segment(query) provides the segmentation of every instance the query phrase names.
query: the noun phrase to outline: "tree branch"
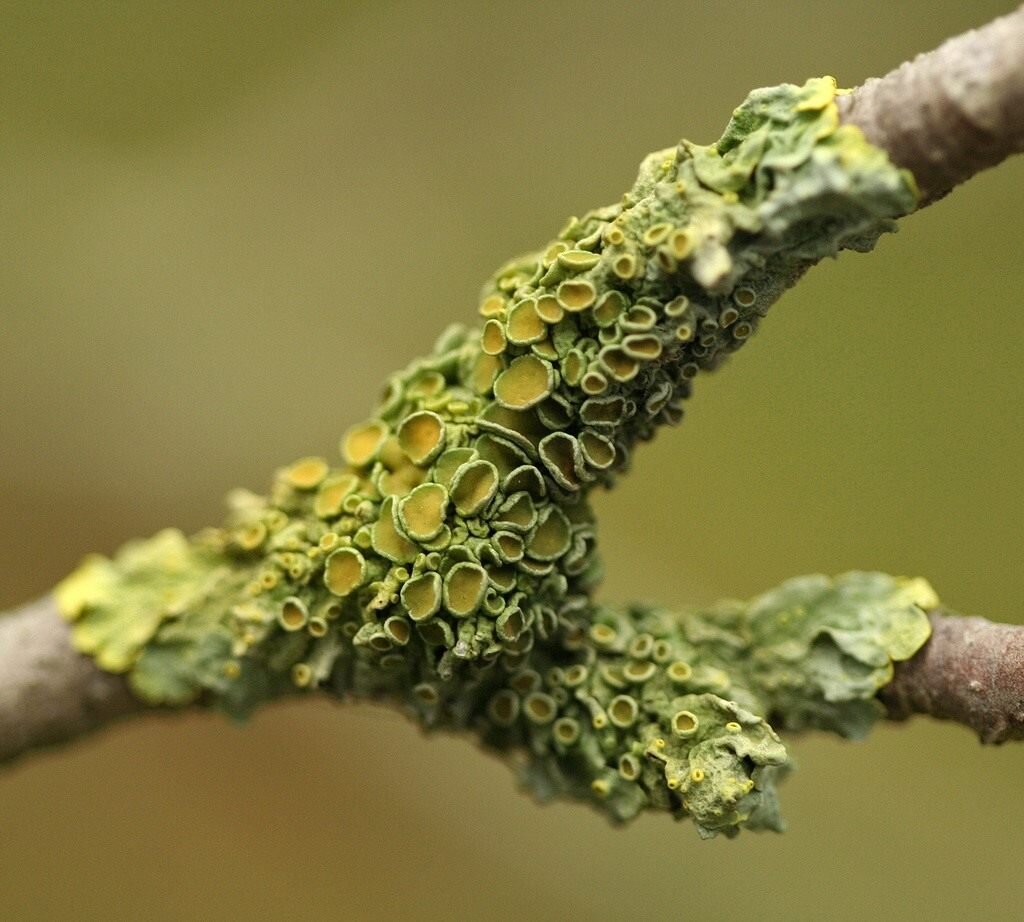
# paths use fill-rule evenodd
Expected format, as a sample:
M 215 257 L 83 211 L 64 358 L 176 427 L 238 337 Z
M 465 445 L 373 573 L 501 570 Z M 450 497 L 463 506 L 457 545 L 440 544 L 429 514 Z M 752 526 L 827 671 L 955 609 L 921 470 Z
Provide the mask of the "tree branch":
M 837 102 L 842 121 L 859 126 L 871 142 L 887 151 L 894 163 L 913 172 L 922 195 L 921 206 L 929 205 L 978 172 L 996 165 L 1012 154 L 1024 151 L 1024 5 L 1014 12 L 947 41 L 938 48 L 905 63 L 882 78 L 872 78 Z
M 68 741 L 126 715 L 143 710 L 144 705 L 130 693 L 122 678 L 99 669 L 91 658 L 81 655 L 71 647 L 69 626 L 60 615 L 52 597 L 48 596 L 0 617 L 0 764 L 30 750 Z
M 77 653 L 70 644 L 70 630 L 57 611 L 53 598 L 48 596 L 0 617 L 0 764 L 41 747 L 67 742 L 116 720 L 149 709 L 129 692 L 122 678 L 99 669 L 90 658 Z M 978 733 L 983 743 L 997 744 L 1024 738 L 1024 625 L 1009 625 L 937 611 L 930 615 L 934 635 L 912 659 L 896 664 L 894 678 L 879 694 L 891 720 L 902 721 L 916 715 L 956 721 Z
M 1024 147 L 1024 7 L 988 25 L 952 40 L 878 80 L 871 80 L 839 101 L 841 119 L 860 128 L 898 164 L 912 171 L 922 192 L 922 207 L 935 201 L 959 183 Z M 50 596 L 0 618 L 0 763 L 31 749 L 69 740 L 116 719 L 144 709 L 121 678 L 103 671 L 71 647 L 70 632 Z M 897 665 L 893 681 L 880 694 L 895 720 L 917 713 L 960 721 L 978 732 L 985 743 L 1024 738 L 1024 627 L 994 624 L 978 619 L 933 615 L 934 636 L 916 657 Z
M 996 743 L 1024 739 L 1024 626 L 994 623 L 982 618 L 951 615 L 938 611 L 931 614 L 933 635 L 911 660 L 896 665 L 894 678 L 879 694 L 892 719 L 899 720 L 918 714 L 957 721 L 977 732 L 984 743 Z

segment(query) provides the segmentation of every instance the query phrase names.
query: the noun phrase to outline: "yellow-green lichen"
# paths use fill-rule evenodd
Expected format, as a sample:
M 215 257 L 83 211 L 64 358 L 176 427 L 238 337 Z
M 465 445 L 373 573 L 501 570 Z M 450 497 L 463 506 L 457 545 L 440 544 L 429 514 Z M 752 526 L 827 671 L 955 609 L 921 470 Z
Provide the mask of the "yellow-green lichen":
M 266 498 L 236 490 L 225 525 L 187 539 L 174 530 L 125 546 L 112 560 L 90 557 L 57 591 L 77 646 L 108 670 L 125 673 L 137 694 L 151 703 L 182 704 L 203 696 L 239 716 L 273 696 L 318 688 L 340 695 L 396 699 L 427 726 L 471 730 L 494 750 L 523 752 L 523 781 L 538 797 L 567 796 L 590 802 L 618 822 L 650 808 L 692 817 L 702 835 L 779 825 L 773 785 L 790 764 L 774 725 L 861 735 L 878 713 L 875 694 L 891 677 L 892 662 L 911 656 L 926 639 L 934 596 L 925 584 L 872 574 L 797 579 L 753 601 L 724 603 L 704 612 L 600 606 L 592 598 L 601 574 L 590 488 L 610 485 L 659 425 L 678 423 L 696 375 L 745 343 L 775 299 L 813 263 L 844 248 L 865 249 L 915 204 L 914 182 L 836 116 L 834 83 L 826 78 L 754 92 L 735 112 L 722 138 L 711 147 L 685 142 L 645 158 L 634 186 L 618 203 L 570 220 L 554 242 L 504 265 L 486 285 L 479 303 L 482 328 L 450 327 L 427 355 L 391 377 L 375 414 L 343 435 L 339 468 L 311 456 L 279 471 Z

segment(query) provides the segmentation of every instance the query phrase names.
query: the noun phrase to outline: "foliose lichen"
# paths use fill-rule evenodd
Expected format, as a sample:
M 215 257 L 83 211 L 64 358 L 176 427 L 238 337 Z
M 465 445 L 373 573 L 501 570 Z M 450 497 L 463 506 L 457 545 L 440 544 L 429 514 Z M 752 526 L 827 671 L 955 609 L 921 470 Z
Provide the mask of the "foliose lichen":
M 686 141 L 645 158 L 634 186 L 619 203 L 571 219 L 552 244 L 504 265 L 483 289 L 480 328 L 450 327 L 428 355 L 390 378 L 373 416 L 344 433 L 340 467 L 309 457 L 278 471 L 268 497 L 236 490 L 226 524 L 188 539 L 173 529 L 124 547 L 113 560 L 92 556 L 57 591 L 77 646 L 109 671 L 125 673 L 134 692 L 152 704 L 182 705 L 204 696 L 237 717 L 281 693 L 320 688 L 342 697 L 389 698 L 431 728 L 470 729 L 496 751 L 526 753 L 523 781 L 539 796 L 571 796 L 597 805 L 618 821 L 652 808 L 692 817 L 702 835 L 779 825 L 774 784 L 789 761 L 772 723 L 862 736 L 880 711 L 874 695 L 891 677 L 892 661 L 910 657 L 929 635 L 925 611 L 937 603 L 927 584 L 874 574 L 800 578 L 750 602 L 681 613 L 645 606 L 608 607 L 592 601 L 601 573 L 589 493 L 626 470 L 633 450 L 662 424 L 679 422 L 695 376 L 745 343 L 776 298 L 815 262 L 844 248 L 866 250 L 916 203 L 913 180 L 838 118 L 832 79 L 755 91 L 736 111 L 720 141 L 706 148 Z

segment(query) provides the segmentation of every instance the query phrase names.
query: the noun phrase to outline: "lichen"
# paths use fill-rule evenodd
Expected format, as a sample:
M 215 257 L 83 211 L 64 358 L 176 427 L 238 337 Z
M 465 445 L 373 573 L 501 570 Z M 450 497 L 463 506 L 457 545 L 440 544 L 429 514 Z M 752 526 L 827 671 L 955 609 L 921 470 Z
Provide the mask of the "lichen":
M 592 597 L 601 573 L 589 494 L 626 470 L 634 449 L 661 425 L 679 422 L 696 373 L 713 368 L 748 339 L 773 301 L 813 263 L 844 248 L 864 250 L 916 204 L 914 182 L 852 128 L 838 123 L 833 80 L 756 91 L 738 108 L 718 144 L 706 147 L 687 142 L 645 158 L 635 185 L 618 203 L 570 220 L 555 241 L 502 267 L 481 292 L 481 329 L 454 326 L 443 333 L 431 353 L 390 378 L 373 416 L 347 430 L 340 444 L 342 467 L 306 457 L 279 471 L 267 497 L 235 491 L 226 523 L 187 539 L 174 530 L 126 546 L 111 560 L 92 556 L 57 589 L 76 644 L 152 704 L 181 705 L 202 697 L 241 717 L 270 697 L 319 689 L 344 697 L 388 698 L 430 727 L 470 730 L 499 753 L 525 753 L 522 778 L 538 797 L 576 796 L 621 822 L 648 808 L 692 817 L 702 835 L 779 825 L 774 784 L 790 764 L 774 725 L 862 735 L 879 712 L 874 695 L 891 677 L 892 661 L 910 657 L 926 639 L 934 596 L 925 585 L 876 574 L 800 578 L 748 603 L 725 603 L 703 612 L 597 605 Z

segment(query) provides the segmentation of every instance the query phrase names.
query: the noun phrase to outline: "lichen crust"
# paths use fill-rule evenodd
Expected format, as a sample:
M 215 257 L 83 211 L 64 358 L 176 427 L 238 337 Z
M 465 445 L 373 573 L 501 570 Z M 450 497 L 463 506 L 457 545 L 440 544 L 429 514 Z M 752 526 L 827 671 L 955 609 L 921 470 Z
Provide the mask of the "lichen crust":
M 174 529 L 126 546 L 112 559 L 91 556 L 56 591 L 78 647 L 105 669 L 123 674 L 144 701 L 171 706 L 209 699 L 238 717 L 278 694 L 319 688 L 344 697 L 387 698 L 431 728 L 470 729 L 496 751 L 526 753 L 522 779 L 539 796 L 571 796 L 593 803 L 619 822 L 650 808 L 692 817 L 702 835 L 779 827 L 774 785 L 790 763 L 773 725 L 861 735 L 878 714 L 875 693 L 926 638 L 934 596 L 925 585 L 873 573 L 799 579 L 748 603 L 725 603 L 705 612 L 597 605 L 593 598 L 601 573 L 590 493 L 627 470 L 634 449 L 661 425 L 678 423 L 698 372 L 713 368 L 748 339 L 778 296 L 815 262 L 844 248 L 866 250 L 917 204 L 913 180 L 837 116 L 834 80 L 757 90 L 736 110 L 721 140 L 709 147 L 686 142 L 646 157 L 634 186 L 619 202 L 570 220 L 551 244 L 502 266 L 481 292 L 481 328 L 451 326 L 427 355 L 391 377 L 372 416 L 343 434 L 338 467 L 319 457 L 303 458 L 277 472 L 269 494 L 231 493 L 227 522 L 188 539 Z

